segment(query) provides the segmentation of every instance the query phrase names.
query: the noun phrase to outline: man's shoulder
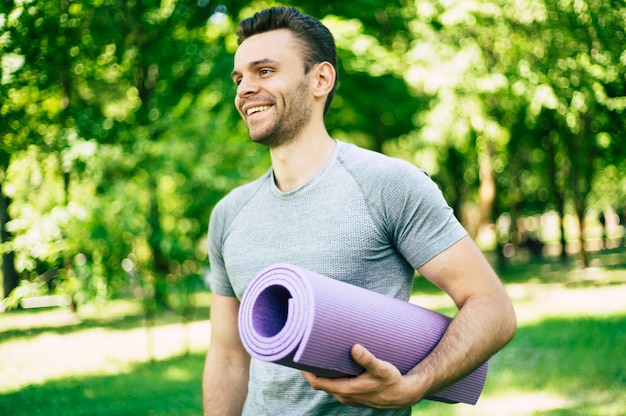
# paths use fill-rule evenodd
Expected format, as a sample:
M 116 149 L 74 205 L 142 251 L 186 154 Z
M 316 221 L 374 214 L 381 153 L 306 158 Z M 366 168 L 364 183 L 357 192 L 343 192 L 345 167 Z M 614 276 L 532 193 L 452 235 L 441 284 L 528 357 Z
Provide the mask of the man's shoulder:
M 265 174 L 255 180 L 234 188 L 219 201 L 216 205 L 214 211 L 218 212 L 222 211 L 231 213 L 238 212 L 258 191 L 267 180 L 270 175 L 269 169 Z
M 375 151 L 362 148 L 352 144 L 345 143 L 341 143 L 341 150 L 339 153 L 339 161 L 349 173 L 359 181 L 364 179 L 370 182 L 380 182 L 387 183 L 391 180 L 407 179 L 408 177 L 415 176 L 428 179 L 427 173 L 423 170 L 405 160 L 389 156 Z

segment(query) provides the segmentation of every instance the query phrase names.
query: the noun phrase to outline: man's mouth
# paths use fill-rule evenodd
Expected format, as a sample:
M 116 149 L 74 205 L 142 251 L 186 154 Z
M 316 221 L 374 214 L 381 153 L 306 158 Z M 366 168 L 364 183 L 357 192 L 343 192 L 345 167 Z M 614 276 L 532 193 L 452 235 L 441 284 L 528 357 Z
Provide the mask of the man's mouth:
M 264 106 L 260 106 L 252 107 L 246 110 L 246 115 L 249 116 L 266 110 L 270 108 L 272 106 L 266 105 L 262 105 Z

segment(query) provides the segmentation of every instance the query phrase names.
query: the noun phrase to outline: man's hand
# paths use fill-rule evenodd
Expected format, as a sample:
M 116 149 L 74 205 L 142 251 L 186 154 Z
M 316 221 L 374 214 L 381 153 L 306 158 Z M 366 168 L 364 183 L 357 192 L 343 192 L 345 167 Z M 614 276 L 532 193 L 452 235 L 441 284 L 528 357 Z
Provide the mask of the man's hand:
M 365 368 L 365 372 L 356 377 L 338 378 L 328 378 L 320 377 L 308 372 L 301 372 L 314 389 L 325 391 L 333 396 L 340 402 L 351 406 L 390 409 L 407 408 L 417 402 L 422 397 L 413 397 L 411 390 L 407 385 L 408 381 L 401 374 L 397 368 L 390 363 L 379 359 L 361 345 L 357 344 L 352 347 L 351 352 L 353 359 L 360 365 Z

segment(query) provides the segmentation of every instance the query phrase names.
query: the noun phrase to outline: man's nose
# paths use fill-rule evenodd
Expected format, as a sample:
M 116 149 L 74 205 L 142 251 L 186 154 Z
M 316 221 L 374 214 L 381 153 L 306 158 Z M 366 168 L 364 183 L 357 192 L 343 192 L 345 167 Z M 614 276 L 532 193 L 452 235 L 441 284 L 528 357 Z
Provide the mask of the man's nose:
M 259 87 L 257 83 L 253 82 L 249 77 L 242 77 L 237 87 L 237 95 L 242 98 L 252 95 L 258 92 Z

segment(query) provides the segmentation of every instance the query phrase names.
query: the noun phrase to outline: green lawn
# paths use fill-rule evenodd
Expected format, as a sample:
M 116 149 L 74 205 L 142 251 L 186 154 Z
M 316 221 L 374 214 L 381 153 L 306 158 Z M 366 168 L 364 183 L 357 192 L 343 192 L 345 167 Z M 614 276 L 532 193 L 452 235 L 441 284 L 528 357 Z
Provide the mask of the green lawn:
M 15 311 L 0 314 L 0 415 L 200 415 L 200 383 L 204 358 L 209 338 L 208 312 L 209 302 L 207 294 L 197 298 L 199 309 L 193 322 L 183 325 L 176 316 L 167 314 L 160 317 L 151 331 L 144 327 L 139 304 L 119 299 L 101 307 L 84 308 L 76 314 L 64 309 Z M 594 254 L 594 266 L 583 271 L 555 261 L 515 264 L 500 274 L 506 282 L 518 314 L 519 326 L 515 339 L 492 359 L 484 391 L 477 405 L 453 405 L 424 401 L 413 407 L 415 415 L 620 415 L 626 408 L 626 250 Z M 414 302 L 450 314 L 454 311 L 448 300 L 423 282 L 417 281 Z

